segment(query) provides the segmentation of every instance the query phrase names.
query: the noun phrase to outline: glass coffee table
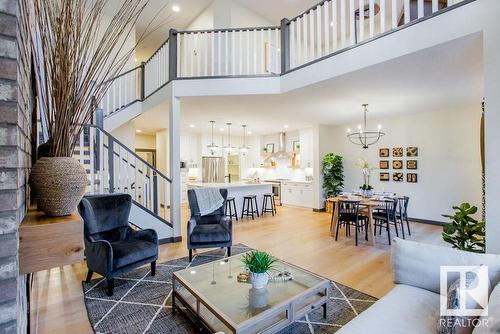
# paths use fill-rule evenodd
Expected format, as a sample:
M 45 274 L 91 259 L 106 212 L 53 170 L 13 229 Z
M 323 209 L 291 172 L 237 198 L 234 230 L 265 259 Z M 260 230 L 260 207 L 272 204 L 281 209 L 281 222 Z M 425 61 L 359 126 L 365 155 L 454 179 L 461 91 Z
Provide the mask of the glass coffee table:
M 272 275 L 286 271 L 292 274 L 292 280 L 278 282 L 270 281 L 265 289 L 253 289 L 251 284 L 236 281 L 238 274 L 245 272 L 245 268 L 241 261 L 242 253 L 225 259 L 174 272 L 172 279 L 173 288 L 172 299 L 173 312 L 180 310 L 185 310 L 195 318 L 199 326 L 212 332 L 237 333 L 274 333 L 314 310 L 323 307 L 323 314 L 326 318 L 326 304 L 329 298 L 330 282 L 326 279 L 300 268 L 280 260 L 276 262 Z

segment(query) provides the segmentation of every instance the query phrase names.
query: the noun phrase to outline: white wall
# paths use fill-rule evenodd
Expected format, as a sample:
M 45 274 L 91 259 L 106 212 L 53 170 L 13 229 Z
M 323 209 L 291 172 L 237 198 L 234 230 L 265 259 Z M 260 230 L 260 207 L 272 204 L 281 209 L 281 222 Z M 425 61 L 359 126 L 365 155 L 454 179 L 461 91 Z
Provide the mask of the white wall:
M 168 133 L 167 129 L 156 132 L 156 139 L 157 161 L 157 166 L 158 170 L 168 176 L 170 175 L 168 165 L 169 167 L 169 158 Z
M 135 143 L 136 135 L 135 129 L 134 127 L 132 123 L 133 122 L 128 122 L 123 125 L 111 131 L 111 134 L 126 146 L 131 149 L 135 149 L 136 141 Z
M 136 134 L 135 139 L 135 149 L 155 149 L 156 147 L 156 136 L 154 135 Z
M 214 12 L 213 3 L 211 3 L 206 9 L 202 11 L 202 13 L 191 22 L 186 29 L 187 30 L 209 30 L 214 29 Z
M 357 124 L 348 124 L 334 127 L 324 126 L 320 131 L 319 139 L 322 144 L 320 159 L 328 152 L 342 155 L 344 159 L 345 191 L 357 190 L 363 181 L 361 171 L 357 164 L 359 158 L 364 158 L 374 166 L 378 167 L 379 160 L 403 160 L 405 182 L 392 182 L 392 173 L 398 171 L 393 169 L 385 170 L 376 170 L 372 172 L 371 183 L 376 190 L 396 192 L 410 197 L 409 212 L 410 217 L 438 221 L 446 221 L 441 215 L 452 212 L 451 206 L 466 202 L 481 207 L 481 170 L 479 149 L 480 127 L 480 107 L 479 102 L 476 110 L 458 110 L 442 112 L 428 112 L 369 121 L 374 126 L 380 123 L 387 134 L 375 145 L 366 150 L 349 142 L 346 136 L 346 128 L 355 128 Z M 415 171 L 406 169 L 406 160 L 411 158 L 392 158 L 392 147 L 405 147 L 414 146 L 419 148 L 418 167 Z M 418 174 L 418 183 L 406 183 L 406 172 L 414 172 Z M 379 159 L 378 154 L 381 147 L 391 148 L 391 157 Z M 391 172 L 391 181 L 387 182 L 379 181 L 379 175 L 381 171 Z

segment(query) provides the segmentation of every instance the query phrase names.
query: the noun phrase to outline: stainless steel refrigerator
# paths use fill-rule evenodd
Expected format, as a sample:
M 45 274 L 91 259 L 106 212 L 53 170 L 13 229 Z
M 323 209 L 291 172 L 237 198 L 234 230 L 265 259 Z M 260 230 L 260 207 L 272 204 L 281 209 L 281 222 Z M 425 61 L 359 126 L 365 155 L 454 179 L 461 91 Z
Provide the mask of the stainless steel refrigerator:
M 225 161 L 223 157 L 212 157 L 206 156 L 208 157 L 202 157 L 202 182 L 207 183 L 225 183 Z

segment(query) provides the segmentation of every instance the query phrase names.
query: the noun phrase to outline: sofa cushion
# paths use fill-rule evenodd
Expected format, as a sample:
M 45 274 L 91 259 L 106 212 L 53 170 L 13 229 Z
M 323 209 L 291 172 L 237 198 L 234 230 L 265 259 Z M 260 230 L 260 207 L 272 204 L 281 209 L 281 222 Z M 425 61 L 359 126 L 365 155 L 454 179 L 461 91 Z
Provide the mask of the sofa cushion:
M 488 316 L 480 317 L 480 321 L 473 331 L 473 334 L 481 334 L 500 333 L 500 283 L 493 290 L 489 296 L 488 311 Z
M 439 315 L 439 307 L 440 297 L 439 295 L 426 290 L 405 285 L 395 285 L 397 286 L 386 295 L 352 320 L 335 333 L 340 334 L 363 334 L 370 333 L 399 334 L 403 333 L 408 334 L 435 333 Z
M 500 280 L 500 255 L 475 253 L 462 251 L 448 247 L 420 243 L 396 238 L 392 250 L 392 263 L 395 283 L 409 285 L 425 289 L 438 294 L 440 293 L 440 266 L 479 266 L 484 265 L 488 266 L 489 278 L 492 286 L 496 286 Z M 459 273 L 453 274 L 448 275 L 448 287 L 459 277 Z
M 196 243 L 201 244 L 205 243 L 228 242 L 231 240 L 230 232 L 221 224 L 204 224 L 195 226 L 191 234 L 190 239 L 191 243 Z
M 121 241 L 111 242 L 113 253 L 113 268 L 116 269 L 126 266 L 145 259 L 157 256 L 157 245 L 151 242 L 133 239 L 126 239 Z

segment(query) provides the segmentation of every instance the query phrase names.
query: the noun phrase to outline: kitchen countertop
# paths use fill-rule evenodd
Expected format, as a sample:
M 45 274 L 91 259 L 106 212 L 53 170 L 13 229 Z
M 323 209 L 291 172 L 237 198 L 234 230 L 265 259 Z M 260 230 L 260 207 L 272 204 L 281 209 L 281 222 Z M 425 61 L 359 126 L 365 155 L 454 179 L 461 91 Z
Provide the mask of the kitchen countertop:
M 289 183 L 293 183 L 308 184 L 312 184 L 313 182 L 314 181 L 298 180 L 278 180 L 266 179 L 268 180 L 263 180 L 260 182 L 267 182 L 271 183 L 274 182 Z
M 237 181 L 239 182 L 223 183 L 214 183 L 192 182 L 188 182 L 187 185 L 190 186 L 194 187 L 215 188 L 229 188 L 246 187 L 267 186 L 270 184 L 266 183 L 251 183 L 243 181 Z

